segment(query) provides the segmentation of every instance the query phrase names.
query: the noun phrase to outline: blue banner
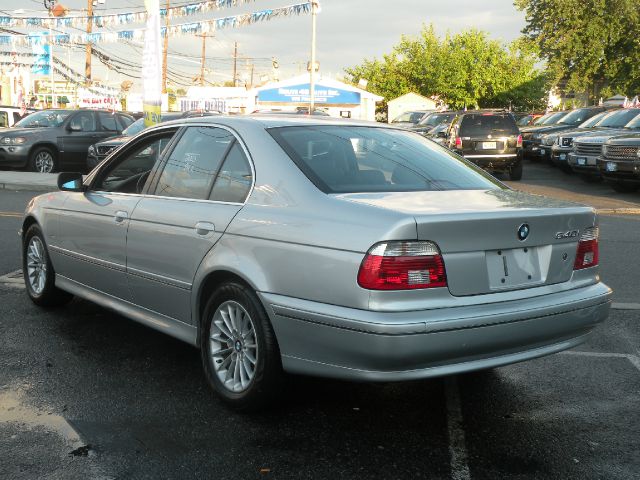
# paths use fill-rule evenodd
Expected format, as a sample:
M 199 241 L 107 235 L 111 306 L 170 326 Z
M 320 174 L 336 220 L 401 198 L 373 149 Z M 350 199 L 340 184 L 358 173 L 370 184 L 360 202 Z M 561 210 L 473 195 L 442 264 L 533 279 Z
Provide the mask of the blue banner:
M 263 90 L 258 92 L 258 101 L 262 102 L 295 103 L 308 103 L 310 100 L 310 84 L 303 84 L 276 88 Z M 316 84 L 314 98 L 316 104 L 361 104 L 360 93 L 352 91 L 328 87 Z

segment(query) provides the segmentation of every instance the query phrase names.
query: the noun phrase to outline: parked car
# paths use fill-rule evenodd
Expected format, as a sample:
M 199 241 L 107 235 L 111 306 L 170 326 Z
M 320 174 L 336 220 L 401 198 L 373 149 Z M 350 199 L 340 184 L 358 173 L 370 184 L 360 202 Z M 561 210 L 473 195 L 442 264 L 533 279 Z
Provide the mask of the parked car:
M 35 112 L 36 110 L 32 108 L 26 108 L 24 115 L 22 112 L 22 108 L 13 106 L 6 106 L 0 105 L 0 128 L 5 128 L 12 127 L 16 123 L 29 114 Z
M 444 111 L 442 112 L 433 112 L 425 116 L 416 124 L 412 127 L 410 127 L 410 130 L 415 131 L 424 135 L 429 135 L 434 128 L 444 125 L 449 126 L 459 112 L 451 111 Z
M 520 130 L 523 138 L 522 157 L 527 158 L 531 156 L 533 148 L 537 148 L 532 144 L 532 137 L 538 130 L 547 126 L 555 124 L 568 114 L 564 112 L 551 112 L 539 118 L 529 127 L 522 127 Z M 537 152 L 535 152 L 536 156 Z
M 529 158 L 534 161 L 540 160 L 547 161 L 551 161 L 551 147 L 557 138 L 560 132 L 572 130 L 576 128 L 585 121 L 597 114 L 605 111 L 605 107 L 601 106 L 578 108 L 570 111 L 556 123 L 551 125 L 543 125 L 535 130 L 530 139 Z
M 520 129 L 521 127 L 532 126 L 536 120 L 544 115 L 543 113 L 527 113 L 521 115 L 517 113 L 514 115 L 516 119 L 516 123 Z
M 141 117 L 126 128 L 120 136 L 111 137 L 88 147 L 86 165 L 89 171 L 96 166 L 109 155 L 109 153 L 127 141 L 133 136 L 141 132 L 145 128 L 144 119 L 145 118 Z M 194 110 L 183 112 L 166 112 L 161 114 L 161 123 L 182 118 L 191 118 L 223 115 L 219 112 Z
M 134 121 L 130 116 L 120 113 L 112 113 L 102 110 L 73 110 L 51 109 L 36 112 L 19 121 L 12 129 L 0 131 L 0 166 L 25 168 L 37 172 L 49 173 L 64 169 L 83 169 L 86 163 L 87 150 L 90 145 L 101 139 L 119 134 Z
M 415 111 L 409 111 L 405 112 L 393 119 L 390 123 L 396 126 L 412 127 L 416 125 L 424 118 L 428 115 L 435 111 L 433 110 L 419 110 Z
M 626 122 L 624 127 L 620 128 L 610 128 L 599 130 L 588 135 L 583 136 L 575 140 L 573 150 L 569 155 L 567 160 L 568 164 L 572 171 L 580 174 L 585 181 L 592 181 L 601 178 L 597 165 L 597 159 L 602 153 L 602 147 L 605 141 L 610 138 L 619 135 L 629 133 L 635 133 L 640 131 L 640 119 L 636 120 L 640 114 L 640 108 L 627 108 L 615 112 L 605 120 L 607 124 L 619 123 Z
M 590 331 L 609 314 L 611 290 L 600 282 L 598 270 L 598 223 L 593 208 L 514 191 L 467 161 L 413 132 L 374 123 L 274 116 L 270 117 L 217 117 L 181 120 L 149 128 L 126 144 L 84 178 L 78 173 L 61 173 L 58 182 L 61 192 L 38 196 L 29 203 L 22 226 L 23 264 L 27 295 L 40 307 L 65 304 L 75 294 L 200 348 L 206 378 L 223 400 L 240 409 L 258 408 L 280 393 L 283 372 L 365 381 L 404 381 L 496 367 L 565 350 L 585 341 Z M 139 171 L 142 151 L 157 151 L 155 156 L 143 155 L 147 170 Z
M 487 171 L 501 173 L 508 173 L 511 180 L 520 180 L 522 176 L 522 163 L 519 152 L 522 146 L 522 137 L 513 117 L 509 112 L 472 111 L 459 114 L 452 125 L 448 137 L 448 147 L 454 151 Z
M 640 187 L 640 133 L 636 133 L 609 138 L 603 145 L 602 154 L 597 160 L 597 166 L 601 175 L 612 187 L 616 191 L 625 193 L 637 191 Z
M 551 147 L 551 160 L 554 165 L 560 167 L 565 173 L 570 173 L 571 169 L 568 167 L 567 160 L 568 154 L 572 151 L 574 139 L 591 133 L 595 131 L 602 130 L 608 127 L 598 127 L 597 125 L 608 117 L 614 110 L 610 110 L 601 112 L 588 119 L 573 130 L 564 131 L 557 135 L 555 141 Z M 543 143 L 547 143 L 546 139 L 543 139 Z

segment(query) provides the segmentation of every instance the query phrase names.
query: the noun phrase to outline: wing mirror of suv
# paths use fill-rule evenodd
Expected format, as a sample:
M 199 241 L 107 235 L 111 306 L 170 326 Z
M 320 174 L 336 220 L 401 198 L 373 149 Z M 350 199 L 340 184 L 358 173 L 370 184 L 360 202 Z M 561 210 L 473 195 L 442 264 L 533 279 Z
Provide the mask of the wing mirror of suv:
M 57 182 L 58 188 L 63 191 L 80 192 L 84 191 L 85 187 L 83 183 L 83 175 L 78 172 L 62 172 L 58 175 Z
M 82 127 L 80 125 L 71 123 L 67 125 L 67 130 L 71 132 L 77 132 L 82 131 Z
M 439 131 L 438 133 L 437 131 L 436 137 L 443 138 L 447 138 L 448 136 L 448 132 L 446 131 Z

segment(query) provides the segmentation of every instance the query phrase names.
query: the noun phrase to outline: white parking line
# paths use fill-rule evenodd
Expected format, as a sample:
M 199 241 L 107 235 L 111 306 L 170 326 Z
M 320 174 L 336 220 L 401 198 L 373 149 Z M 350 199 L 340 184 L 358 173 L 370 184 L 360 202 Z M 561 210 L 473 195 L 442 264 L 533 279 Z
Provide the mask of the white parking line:
M 620 353 L 595 352 L 577 351 L 564 351 L 559 354 L 588 357 L 607 358 L 624 358 L 628 360 L 634 367 L 640 371 L 640 359 L 637 355 Z
M 463 420 L 460 402 L 460 395 L 456 376 L 445 377 L 445 390 L 447 410 L 447 420 L 449 443 L 450 463 L 453 480 L 470 480 L 470 472 L 468 464 L 468 456 L 466 446 L 465 434 L 463 426 Z

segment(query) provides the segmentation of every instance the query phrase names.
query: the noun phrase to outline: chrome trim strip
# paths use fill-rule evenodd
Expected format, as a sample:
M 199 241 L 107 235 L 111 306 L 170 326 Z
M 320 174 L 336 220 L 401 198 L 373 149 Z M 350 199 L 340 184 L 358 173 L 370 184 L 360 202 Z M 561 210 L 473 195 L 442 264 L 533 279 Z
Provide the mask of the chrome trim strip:
M 161 275 L 132 268 L 132 267 L 127 266 L 127 273 L 144 279 L 149 280 L 185 290 L 190 291 L 192 287 L 191 283 L 186 282 Z
M 50 245 L 49 248 L 57 253 L 96 265 L 107 268 L 113 270 L 120 271 L 126 274 L 126 266 L 124 265 L 108 261 L 87 255 L 76 252 L 71 251 L 54 245 Z
M 56 286 L 77 296 L 93 302 L 114 311 L 142 324 L 159 331 L 167 334 L 197 347 L 197 327 L 187 324 L 175 319 L 105 293 L 60 275 L 56 273 Z

